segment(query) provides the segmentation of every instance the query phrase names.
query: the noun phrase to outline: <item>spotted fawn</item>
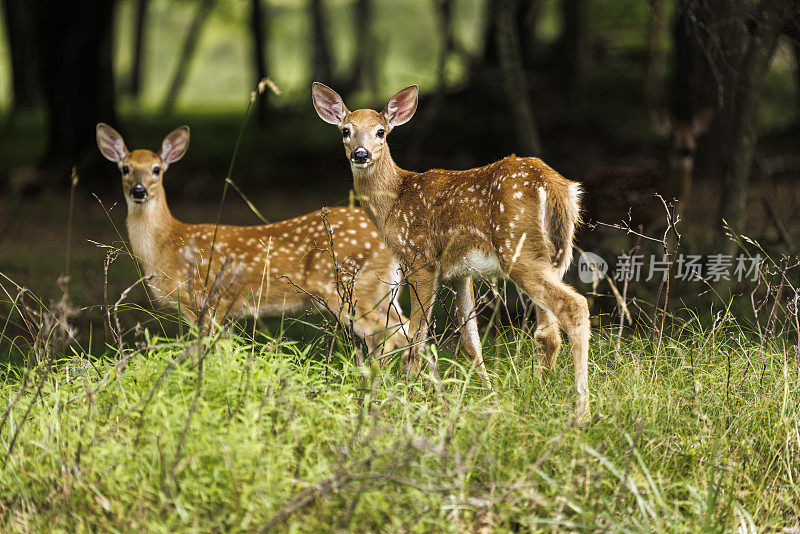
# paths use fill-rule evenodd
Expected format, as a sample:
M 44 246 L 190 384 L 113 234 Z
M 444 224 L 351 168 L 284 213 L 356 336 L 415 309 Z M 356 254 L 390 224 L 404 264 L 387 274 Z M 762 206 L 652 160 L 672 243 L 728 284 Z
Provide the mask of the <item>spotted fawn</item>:
M 319 298 L 342 319 L 352 320 L 355 332 L 364 338 L 370 353 L 383 344 L 384 351 L 390 351 L 405 338 L 401 331 L 404 320 L 395 301 L 399 276 L 398 267 L 375 227 L 360 209 L 334 208 L 267 225 L 239 226 L 183 223 L 173 217 L 168 207 L 162 178 L 168 167 L 182 158 L 189 145 L 189 127 L 178 128 L 165 137 L 158 153 L 148 150 L 129 151 L 119 133 L 102 122 L 96 129 L 97 143 L 102 155 L 119 166 L 128 213 L 126 223 L 132 252 L 147 275 L 153 275 L 148 284 L 157 297 L 179 308 L 188 320 L 193 321 L 205 306 L 212 318 L 219 321 L 228 316 L 273 316 L 310 309 Z
M 409 334 L 414 342 L 407 358 L 407 375 L 420 371 L 420 345 L 425 339 L 439 281 L 449 281 L 455 290 L 462 342 L 486 384 L 490 384 L 484 366 L 475 315 L 472 282 L 473 276 L 507 276 L 529 295 L 537 306 L 537 327 L 535 338 L 543 348 L 542 364 L 552 369 L 561 345 L 560 326 L 564 328 L 572 346 L 577 394 L 576 416 L 581 421 L 589 412 L 587 374 L 590 325 L 586 299 L 561 280 L 571 261 L 574 230 L 580 220 L 579 205 L 581 189 L 577 182 L 567 180 L 538 158 L 510 156 L 487 166 L 461 171 L 435 169 L 420 173 L 400 169 L 393 160 L 387 142 L 388 133 L 411 119 L 418 105 L 418 86 L 410 86 L 396 93 L 381 112 L 363 108 L 350 112 L 336 92 L 321 83 L 312 84 L 313 103 L 321 119 L 339 127 L 361 205 L 401 264 L 412 290 Z

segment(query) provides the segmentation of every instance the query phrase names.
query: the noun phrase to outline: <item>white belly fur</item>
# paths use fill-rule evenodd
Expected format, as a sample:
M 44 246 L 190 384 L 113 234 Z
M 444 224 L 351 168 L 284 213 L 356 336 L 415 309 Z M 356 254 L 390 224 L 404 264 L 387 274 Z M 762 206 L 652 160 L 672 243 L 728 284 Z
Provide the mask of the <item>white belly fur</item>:
M 445 279 L 460 278 L 471 276 L 480 275 L 486 277 L 505 277 L 506 275 L 499 263 L 498 259 L 495 254 L 477 250 L 470 250 L 463 258 L 444 274 Z

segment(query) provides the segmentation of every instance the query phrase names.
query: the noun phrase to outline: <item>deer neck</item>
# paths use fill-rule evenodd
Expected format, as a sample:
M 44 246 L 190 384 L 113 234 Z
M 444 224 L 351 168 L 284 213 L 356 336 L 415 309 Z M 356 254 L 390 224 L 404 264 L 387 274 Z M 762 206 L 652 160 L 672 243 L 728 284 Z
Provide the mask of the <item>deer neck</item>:
M 381 157 L 372 164 L 364 168 L 351 165 L 354 179 L 354 188 L 363 209 L 382 234 L 384 226 L 390 212 L 400 195 L 403 177 L 408 172 L 399 168 L 393 160 L 387 146 L 385 146 Z
M 128 205 L 128 214 L 126 222 L 132 252 L 148 272 L 154 272 L 160 263 L 159 258 L 168 242 L 181 224 L 172 215 L 168 207 L 163 191 L 140 205 L 126 198 Z
M 685 201 L 691 193 L 691 189 L 694 163 L 693 159 L 687 158 L 681 158 L 677 156 L 671 156 L 669 160 L 667 171 L 668 183 L 674 191 L 673 192 L 680 200 Z

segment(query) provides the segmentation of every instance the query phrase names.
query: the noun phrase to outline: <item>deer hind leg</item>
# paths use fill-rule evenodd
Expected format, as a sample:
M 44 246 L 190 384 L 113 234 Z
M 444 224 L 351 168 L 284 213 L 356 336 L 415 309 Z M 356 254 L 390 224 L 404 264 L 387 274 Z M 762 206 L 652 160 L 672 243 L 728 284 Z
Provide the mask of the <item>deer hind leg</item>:
M 534 334 L 534 338 L 541 350 L 539 360 L 542 366 L 549 370 L 554 368 L 560 349 L 562 341 L 561 340 L 560 325 L 557 317 L 546 308 L 536 305 L 536 318 L 537 326 Z M 541 373 L 537 368 L 537 374 Z
M 467 277 L 456 280 L 453 285 L 456 292 L 456 310 L 460 327 L 461 338 L 464 349 L 470 356 L 484 385 L 491 390 L 492 386 L 484 365 L 481 342 L 478 330 L 475 310 L 473 286 L 471 277 Z
M 411 272 L 408 276 L 411 303 L 409 325 L 409 333 L 412 337 L 411 344 L 406 361 L 406 378 L 418 376 L 422 365 L 420 352 L 426 339 L 436 296 L 436 292 L 439 276 L 439 266 L 427 266 Z M 434 376 L 438 377 L 438 365 L 434 365 L 432 371 Z
M 588 305 L 586 299 L 561 280 L 555 269 L 549 262 L 539 259 L 533 254 L 522 254 L 509 275 L 516 284 L 522 287 L 538 306 L 545 308 L 556 317 L 566 332 L 571 345 L 575 370 L 575 385 L 577 394 L 576 419 L 582 422 L 589 414 L 588 389 L 588 352 L 590 332 Z

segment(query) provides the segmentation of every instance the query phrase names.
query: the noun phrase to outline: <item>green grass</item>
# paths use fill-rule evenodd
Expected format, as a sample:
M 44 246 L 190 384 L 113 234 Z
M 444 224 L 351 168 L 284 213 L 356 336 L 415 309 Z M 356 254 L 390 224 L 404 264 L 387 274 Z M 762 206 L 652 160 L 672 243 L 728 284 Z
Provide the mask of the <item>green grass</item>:
M 428 379 L 407 383 L 393 367 L 381 370 L 355 366 L 353 355 L 335 351 L 332 363 L 325 364 L 326 340 L 304 347 L 292 341 L 224 335 L 220 341 L 146 340 L 160 347 L 134 356 L 124 374 L 116 375 L 111 358 L 67 359 L 55 363 L 34 399 L 38 368 L 0 432 L 0 523 L 4 530 L 255 531 L 271 524 L 278 531 L 459 531 L 493 530 L 732 531 L 778 530 L 795 526 L 800 512 L 797 353 L 752 345 L 734 325 L 712 332 L 700 330 L 668 342 L 657 356 L 647 340 L 633 337 L 623 341 L 619 362 L 614 357 L 615 338 L 596 332 L 591 353 L 592 419 L 582 427 L 570 426 L 572 366 L 567 353 L 543 385 L 534 378 L 530 364 L 533 348 L 526 344 L 517 360 L 512 345 L 499 339 L 487 357 L 495 390 L 489 394 L 462 363 L 443 362 L 445 394 L 438 400 Z M 7 367 L 0 382 L 3 411 L 20 390 L 22 369 Z M 13 434 L 18 433 L 12 452 L 6 456 Z M 106 386 L 97 388 L 103 377 L 111 374 Z

